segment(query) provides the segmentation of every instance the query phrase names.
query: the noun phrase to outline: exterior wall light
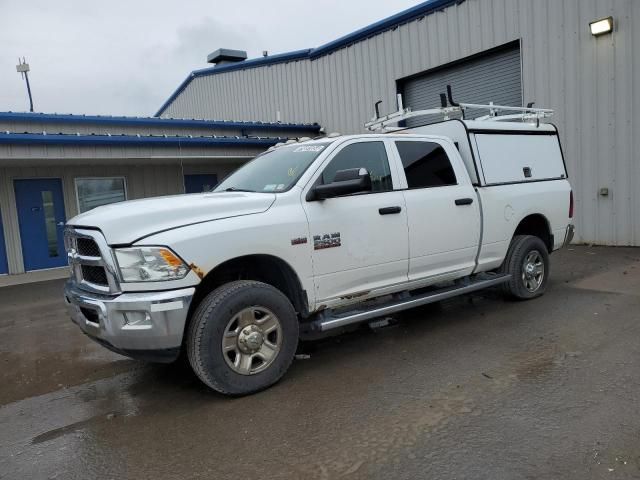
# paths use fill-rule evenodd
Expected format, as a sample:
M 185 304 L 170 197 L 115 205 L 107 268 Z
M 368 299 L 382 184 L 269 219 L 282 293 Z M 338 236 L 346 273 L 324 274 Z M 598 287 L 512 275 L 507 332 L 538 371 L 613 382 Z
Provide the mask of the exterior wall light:
M 589 24 L 591 33 L 594 36 L 598 36 L 610 33 L 613 29 L 613 17 L 609 16 L 609 17 L 594 21 Z

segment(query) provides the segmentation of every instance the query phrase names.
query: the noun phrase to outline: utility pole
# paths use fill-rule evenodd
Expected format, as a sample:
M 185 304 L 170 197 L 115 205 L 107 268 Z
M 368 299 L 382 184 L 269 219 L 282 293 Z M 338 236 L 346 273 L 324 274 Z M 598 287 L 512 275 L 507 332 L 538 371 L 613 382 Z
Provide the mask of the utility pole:
M 18 65 L 16 67 L 17 72 L 21 74 L 24 79 L 25 79 L 29 98 L 30 106 L 30 112 L 34 112 L 32 96 L 29 82 L 28 73 L 30 69 L 28 64 L 23 56 L 22 60 L 18 59 Z

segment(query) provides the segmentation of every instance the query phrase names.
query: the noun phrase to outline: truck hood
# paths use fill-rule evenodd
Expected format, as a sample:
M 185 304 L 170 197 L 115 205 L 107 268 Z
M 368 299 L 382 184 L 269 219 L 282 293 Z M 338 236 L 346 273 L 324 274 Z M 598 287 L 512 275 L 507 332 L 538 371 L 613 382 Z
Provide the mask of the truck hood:
M 98 207 L 69 220 L 67 224 L 78 228 L 82 227 L 97 228 L 101 230 L 110 245 L 119 245 L 133 243 L 142 237 L 187 225 L 221 219 L 264 212 L 274 203 L 276 195 L 269 193 L 220 192 L 216 193 L 193 194 L 168 196 L 129 201 Z

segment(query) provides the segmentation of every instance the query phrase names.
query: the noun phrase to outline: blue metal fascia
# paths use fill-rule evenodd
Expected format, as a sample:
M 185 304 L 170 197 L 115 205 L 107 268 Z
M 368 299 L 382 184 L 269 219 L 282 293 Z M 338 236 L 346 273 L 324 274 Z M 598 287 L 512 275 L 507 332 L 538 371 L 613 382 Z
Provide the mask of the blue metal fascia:
M 461 3 L 465 0 L 429 0 L 420 4 L 374 23 L 314 49 L 310 53 L 310 58 L 313 59 L 330 53 L 344 47 L 407 22 L 445 8 L 456 3 Z
M 427 0 L 427 1 L 391 16 L 316 48 L 294 51 L 266 57 L 253 59 L 217 67 L 212 67 L 191 72 L 187 77 L 164 103 L 156 113 L 156 117 L 160 116 L 184 89 L 189 85 L 193 78 L 238 70 L 250 69 L 273 64 L 305 59 L 314 59 L 327 54 L 396 26 L 445 8 L 451 5 L 461 3 L 466 0 Z
M 272 55 L 266 57 L 256 58 L 226 65 L 210 67 L 193 71 L 189 75 L 178 87 L 164 103 L 156 113 L 154 117 L 159 117 L 175 99 L 188 85 L 195 77 L 207 76 L 232 71 L 250 69 L 275 64 L 283 63 L 308 58 L 312 49 L 305 49 L 296 51 Z
M 191 72 L 188 77 L 184 79 L 181 83 L 176 89 L 162 105 L 154 115 L 154 117 L 159 117 L 168 107 L 186 88 L 190 83 L 194 77 L 194 72 Z
M 43 134 L 21 133 L 10 133 L 0 132 L 0 144 L 56 144 L 81 146 L 86 145 L 104 145 L 111 146 L 115 145 L 158 146 L 234 146 L 238 145 L 251 146 L 272 146 L 279 142 L 285 142 L 288 138 L 230 137 L 177 137 L 116 135 L 112 136 L 104 135 Z
M 303 124 L 260 122 L 243 122 L 194 119 L 180 119 L 149 117 L 135 117 L 65 114 L 34 113 L 26 112 L 0 112 L 0 121 L 15 121 L 36 122 L 56 124 L 69 124 L 82 122 L 113 125 L 142 126 L 202 127 L 226 128 L 233 129 L 274 130 L 317 132 L 321 127 L 317 124 Z
M 210 67 L 193 71 L 192 74 L 195 77 L 226 72 L 226 71 L 241 70 L 260 67 L 266 65 L 283 63 L 307 58 L 312 50 L 313 49 L 304 49 L 296 51 L 277 54 L 256 58 L 234 63 Z

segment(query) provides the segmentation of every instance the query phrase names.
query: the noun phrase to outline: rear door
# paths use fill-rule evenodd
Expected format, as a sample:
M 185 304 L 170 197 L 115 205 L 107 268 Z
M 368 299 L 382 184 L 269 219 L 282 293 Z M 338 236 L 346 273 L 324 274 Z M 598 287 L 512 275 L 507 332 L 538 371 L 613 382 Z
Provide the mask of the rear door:
M 404 171 L 405 190 L 404 194 L 408 218 L 409 250 L 409 265 L 408 276 L 410 281 L 434 277 L 456 272 L 458 276 L 470 274 L 474 268 L 480 237 L 480 210 L 474 188 L 453 144 L 439 140 L 430 141 L 411 139 L 401 139 L 393 142 Z
M 403 193 L 399 189 L 399 172 L 390 161 L 385 141 L 356 139 L 345 143 L 325 163 L 303 193 L 302 202 L 307 215 L 313 248 L 312 253 L 314 281 L 317 301 L 329 305 L 341 301 L 341 297 L 348 297 L 367 294 L 373 289 L 407 283 L 408 253 L 407 216 Z M 373 192 L 349 195 L 318 201 L 305 201 L 305 195 L 312 185 L 319 183 L 331 183 L 337 170 L 366 167 L 372 177 Z

